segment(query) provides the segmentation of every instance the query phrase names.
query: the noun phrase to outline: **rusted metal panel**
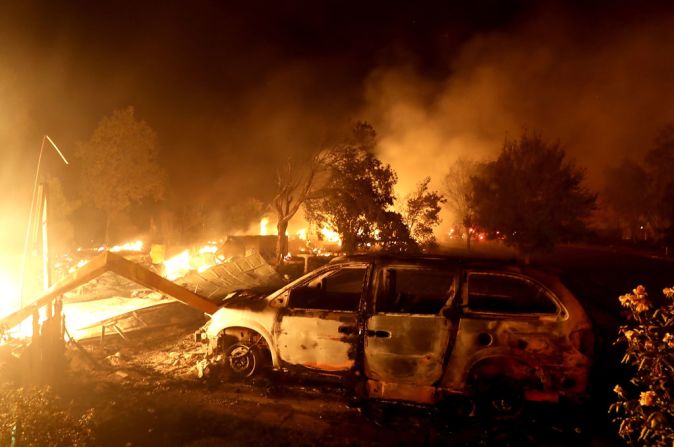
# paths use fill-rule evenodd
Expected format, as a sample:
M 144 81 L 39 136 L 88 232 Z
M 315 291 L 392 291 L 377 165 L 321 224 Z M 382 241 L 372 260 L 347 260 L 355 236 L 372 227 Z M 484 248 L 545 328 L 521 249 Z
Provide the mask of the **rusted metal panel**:
M 207 298 L 219 298 L 237 290 L 246 290 L 262 288 L 272 291 L 284 285 L 284 282 L 272 266 L 267 263 L 262 256 L 256 253 L 242 258 L 235 259 L 229 262 L 216 265 L 202 272 L 192 272 L 174 282 Z
M 559 394 L 577 395 L 586 391 L 586 381 L 590 364 L 589 359 L 573 348 L 568 341 L 567 326 L 539 320 L 496 320 L 463 318 L 460 323 L 456 343 L 449 362 L 453 367 L 447 369 L 441 385 L 445 388 L 454 391 L 462 391 L 466 390 L 474 376 L 507 376 L 526 386 L 543 391 L 554 391 Z
M 413 383 L 419 385 L 432 385 L 442 377 L 444 359 L 450 336 L 451 322 L 444 317 L 430 315 L 388 314 L 378 314 L 371 317 L 368 322 L 365 346 L 365 369 L 367 377 L 388 382 Z
M 413 402 L 424 404 L 432 404 L 436 402 L 438 394 L 436 387 L 410 384 L 405 384 L 393 382 L 388 382 L 373 380 L 368 380 L 367 383 L 368 396 L 376 399 L 395 400 Z
M 111 253 L 107 253 L 107 260 L 106 265 L 109 270 L 141 285 L 168 295 L 207 314 L 212 314 L 220 307 L 215 303 L 171 281 L 164 278 L 145 268 L 118 255 Z
M 0 320 L 0 327 L 13 328 L 40 308 L 48 304 L 56 298 L 86 283 L 108 271 L 115 273 L 141 285 L 168 295 L 207 314 L 213 314 L 218 308 L 217 304 L 158 275 L 145 268 L 118 255 L 108 252 L 104 252 L 94 258 L 87 264 L 58 282 L 45 293 L 30 304 Z
M 355 364 L 355 354 L 357 313 L 314 311 L 306 310 L 300 315 L 286 315 L 281 318 L 277 332 L 277 344 L 280 356 L 288 364 L 302 366 L 306 368 L 335 372 L 351 370 Z

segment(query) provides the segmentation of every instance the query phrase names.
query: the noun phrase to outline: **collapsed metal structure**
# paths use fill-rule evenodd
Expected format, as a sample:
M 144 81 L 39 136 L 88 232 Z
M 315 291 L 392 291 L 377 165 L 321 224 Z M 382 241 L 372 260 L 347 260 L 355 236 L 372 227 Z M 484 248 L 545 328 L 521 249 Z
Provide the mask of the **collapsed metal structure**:
M 0 320 L 0 328 L 10 329 L 21 323 L 29 317 L 38 313 L 40 309 L 46 306 L 53 305 L 55 301 L 60 301 L 62 295 L 86 283 L 107 272 L 111 272 L 119 275 L 142 286 L 170 296 L 209 315 L 213 313 L 218 309 L 218 305 L 204 297 L 161 276 L 138 264 L 128 260 L 119 255 L 106 251 L 92 259 L 84 266 L 59 281 L 32 303 Z
M 64 342 L 66 330 L 62 313 L 63 302 L 62 298 L 64 294 L 83 285 L 107 272 L 112 272 L 145 287 L 170 296 L 200 311 L 210 315 L 218 309 L 217 304 L 190 290 L 164 278 L 148 269 L 121 256 L 110 252 L 104 252 L 94 258 L 86 265 L 59 281 L 35 301 L 0 320 L 0 332 L 14 328 L 32 316 L 32 333 L 29 350 L 24 363 L 23 378 L 32 381 L 50 381 L 56 377 L 56 373 L 63 364 Z M 44 308 L 42 323 L 40 310 Z

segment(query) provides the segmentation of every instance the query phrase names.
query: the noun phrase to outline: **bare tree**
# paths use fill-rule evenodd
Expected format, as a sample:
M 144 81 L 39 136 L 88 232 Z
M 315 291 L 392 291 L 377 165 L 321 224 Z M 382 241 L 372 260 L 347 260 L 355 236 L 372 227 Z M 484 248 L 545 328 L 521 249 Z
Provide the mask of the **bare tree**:
M 273 205 L 277 215 L 277 233 L 276 256 L 277 264 L 282 265 L 285 257 L 288 251 L 288 243 L 286 234 L 289 222 L 305 201 L 315 182 L 317 173 L 321 168 L 324 157 L 322 152 L 318 152 L 311 159 L 308 165 L 304 170 L 300 168 L 289 158 L 284 166 L 277 171 L 277 183 L 278 191 L 273 200 Z
M 479 163 L 470 159 L 458 158 L 450 167 L 445 177 L 445 190 L 447 202 L 449 207 L 455 216 L 455 220 L 465 228 L 467 249 L 470 249 L 471 243 L 471 228 L 473 227 L 475 215 L 473 185 L 471 177 L 477 175 L 479 167 Z

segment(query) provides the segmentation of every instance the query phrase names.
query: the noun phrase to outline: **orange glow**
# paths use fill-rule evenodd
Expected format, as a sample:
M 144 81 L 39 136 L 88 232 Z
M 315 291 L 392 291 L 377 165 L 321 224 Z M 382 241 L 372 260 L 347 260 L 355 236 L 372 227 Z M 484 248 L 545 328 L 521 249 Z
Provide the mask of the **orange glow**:
M 338 244 L 341 245 L 342 242 L 340 237 L 338 233 L 326 227 L 324 227 L 320 229 L 320 233 L 325 241 Z
M 83 260 L 78 261 L 76 265 L 69 268 L 68 273 L 72 273 L 78 270 L 84 266 L 88 264 L 88 260 L 81 259 Z
M 128 242 L 120 245 L 116 245 L 110 248 L 109 251 L 114 252 L 126 251 L 130 251 L 139 252 L 143 250 L 144 245 L 141 240 L 137 240 L 132 242 Z
M 213 243 L 209 243 L 200 247 L 192 249 L 186 249 L 171 258 L 168 259 L 163 262 L 164 270 L 164 276 L 170 280 L 174 280 L 183 276 L 192 271 L 202 272 L 218 264 L 222 262 L 216 255 L 218 246 Z
M 0 270 L 0 293 L 2 294 L 0 297 L 0 317 L 7 315 L 17 310 L 17 306 L 20 288 L 17 280 L 7 273 Z
M 262 235 L 268 235 L 268 229 L 269 219 L 265 217 L 260 220 L 260 229 L 259 234 Z
M 186 249 L 175 256 L 163 262 L 164 268 L 164 276 L 170 280 L 174 280 L 184 275 L 192 269 L 190 265 L 190 257 L 189 250 Z

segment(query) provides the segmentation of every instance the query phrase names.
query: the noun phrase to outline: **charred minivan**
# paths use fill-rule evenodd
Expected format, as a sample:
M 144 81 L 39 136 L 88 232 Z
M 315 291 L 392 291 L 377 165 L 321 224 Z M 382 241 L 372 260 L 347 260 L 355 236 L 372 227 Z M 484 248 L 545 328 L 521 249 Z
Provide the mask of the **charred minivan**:
M 430 404 L 452 395 L 471 397 L 517 395 L 523 400 L 557 401 L 561 398 L 577 402 L 585 397 L 594 340 L 591 323 L 580 303 L 556 276 L 512 263 L 489 260 L 473 260 L 445 257 L 402 257 L 378 255 L 364 255 L 337 259 L 267 296 L 236 296 L 226 301 L 197 336 L 208 344 L 210 358 L 224 363 L 235 375 L 248 376 L 265 366 L 281 371 L 307 373 L 344 379 L 367 397 Z

